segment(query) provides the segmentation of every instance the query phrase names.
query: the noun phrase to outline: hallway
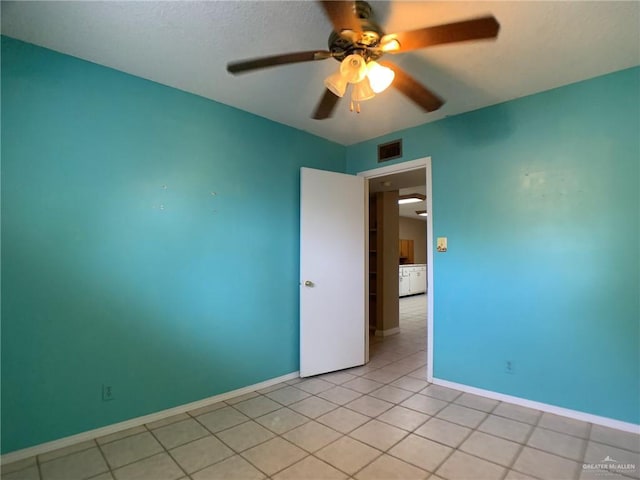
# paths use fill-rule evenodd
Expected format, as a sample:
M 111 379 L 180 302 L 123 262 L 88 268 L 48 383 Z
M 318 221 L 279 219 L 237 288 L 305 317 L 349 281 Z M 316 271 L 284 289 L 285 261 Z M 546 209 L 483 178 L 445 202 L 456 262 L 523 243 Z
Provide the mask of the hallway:
M 399 298 L 400 309 L 399 313 L 400 323 L 400 333 L 385 337 L 370 336 L 370 362 L 366 365 L 379 368 L 394 361 L 410 355 L 413 360 L 411 363 L 422 367 L 426 366 L 427 318 L 427 296 L 425 294 Z

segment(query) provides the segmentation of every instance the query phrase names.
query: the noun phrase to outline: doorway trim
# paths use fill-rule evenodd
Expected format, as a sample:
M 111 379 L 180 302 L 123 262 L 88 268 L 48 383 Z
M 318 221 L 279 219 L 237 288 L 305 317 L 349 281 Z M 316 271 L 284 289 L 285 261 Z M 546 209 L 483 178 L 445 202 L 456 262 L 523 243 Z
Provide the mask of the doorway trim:
M 425 168 L 425 182 L 427 194 L 426 207 L 428 213 L 427 220 L 427 314 L 427 381 L 432 383 L 433 379 L 433 314 L 434 308 L 433 303 L 434 293 L 433 270 L 433 210 L 432 187 L 432 166 L 431 157 L 425 157 L 365 171 L 358 172 L 356 176 L 361 176 L 368 180 L 387 175 Z M 365 202 L 365 232 L 369 231 L 369 221 L 368 202 Z M 369 279 L 369 262 L 365 262 L 365 278 Z M 364 298 L 368 307 L 368 288 Z M 364 320 L 368 332 L 368 314 Z M 368 193 L 368 181 L 366 190 Z

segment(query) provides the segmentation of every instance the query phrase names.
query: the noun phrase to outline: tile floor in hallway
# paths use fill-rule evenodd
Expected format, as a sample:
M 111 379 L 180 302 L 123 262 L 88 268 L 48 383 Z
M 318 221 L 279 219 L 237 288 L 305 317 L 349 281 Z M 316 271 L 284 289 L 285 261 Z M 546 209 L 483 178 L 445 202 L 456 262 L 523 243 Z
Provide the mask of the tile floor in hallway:
M 294 480 L 313 479 L 401 480 L 422 479 L 514 480 L 518 479 L 569 480 L 600 480 L 640 478 L 640 436 L 597 426 L 428 384 L 425 379 L 426 344 L 425 297 L 401 298 L 401 333 L 387 338 L 371 338 L 371 361 L 365 366 L 304 380 L 296 379 L 190 412 L 3 466 L 2 480 L 91 480 L 253 479 Z M 583 463 L 602 463 L 606 456 L 622 464 L 636 464 L 635 470 L 626 470 L 626 476 L 583 470 Z

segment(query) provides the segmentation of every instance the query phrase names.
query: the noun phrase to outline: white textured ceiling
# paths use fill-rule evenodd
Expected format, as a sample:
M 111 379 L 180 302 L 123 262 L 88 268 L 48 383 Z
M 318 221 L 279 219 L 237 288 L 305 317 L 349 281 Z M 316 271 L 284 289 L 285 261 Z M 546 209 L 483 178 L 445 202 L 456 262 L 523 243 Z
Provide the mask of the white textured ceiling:
M 442 46 L 384 57 L 395 62 L 447 101 L 437 113 L 424 113 L 392 88 L 362 104 L 362 114 L 349 113 L 347 99 L 341 100 L 332 119 L 318 121 L 309 118 L 323 90 L 323 78 L 337 70 L 338 64 L 334 59 L 273 68 L 236 77 L 227 74 L 225 66 L 229 61 L 294 51 L 325 49 L 331 27 L 320 6 L 312 1 L 214 1 L 70 2 L 48 1 L 2 1 L 2 34 L 20 39 L 231 105 L 256 114 L 346 145 L 398 130 L 640 64 L 640 3 L 611 1 L 411 2 L 371 2 L 377 19 L 389 33 L 466 19 L 492 13 L 502 26 L 497 40 Z

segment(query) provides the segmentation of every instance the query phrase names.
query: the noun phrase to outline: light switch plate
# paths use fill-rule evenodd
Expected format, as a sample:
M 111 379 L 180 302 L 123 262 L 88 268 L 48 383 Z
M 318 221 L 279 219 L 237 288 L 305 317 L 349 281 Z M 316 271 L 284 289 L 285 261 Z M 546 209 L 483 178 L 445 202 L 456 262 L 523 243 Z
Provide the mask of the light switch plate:
M 437 251 L 440 252 L 446 252 L 447 250 L 447 237 L 438 237 L 437 240 Z

